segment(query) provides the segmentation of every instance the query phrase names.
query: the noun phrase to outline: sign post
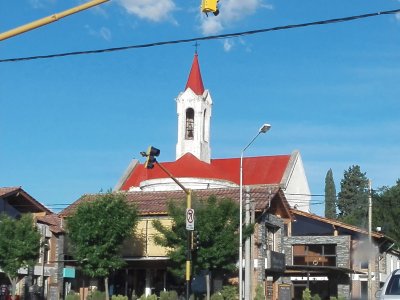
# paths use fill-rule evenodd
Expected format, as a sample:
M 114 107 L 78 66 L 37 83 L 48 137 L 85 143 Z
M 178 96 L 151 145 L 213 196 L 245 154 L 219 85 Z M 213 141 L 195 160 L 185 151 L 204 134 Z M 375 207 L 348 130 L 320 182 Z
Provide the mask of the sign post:
M 194 215 L 195 217 L 194 209 L 190 208 L 187 208 L 186 211 L 186 229 L 190 231 L 194 231 Z

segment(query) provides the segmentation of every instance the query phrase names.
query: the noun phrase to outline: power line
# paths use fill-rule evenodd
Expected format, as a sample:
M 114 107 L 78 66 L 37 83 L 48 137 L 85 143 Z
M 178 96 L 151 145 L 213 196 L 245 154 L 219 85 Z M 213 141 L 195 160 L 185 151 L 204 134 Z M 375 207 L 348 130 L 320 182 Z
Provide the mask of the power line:
M 387 15 L 400 13 L 400 8 L 395 10 L 384 11 L 338 18 L 317 21 L 304 23 L 287 25 L 267 28 L 247 31 L 200 37 L 185 39 L 166 41 L 155 42 L 146 44 L 133 45 L 93 50 L 79 51 L 45 55 L 4 59 L 0 59 L 0 63 L 9 62 L 16 62 L 29 60 L 54 58 L 87 54 L 95 54 L 109 52 L 120 51 L 132 49 L 147 48 L 151 47 L 168 45 L 193 42 L 198 41 L 210 40 L 227 38 L 231 38 L 262 33 L 274 31 L 285 30 L 304 27 L 320 25 L 324 25 L 342 22 L 346 22 L 361 19 L 383 15 Z

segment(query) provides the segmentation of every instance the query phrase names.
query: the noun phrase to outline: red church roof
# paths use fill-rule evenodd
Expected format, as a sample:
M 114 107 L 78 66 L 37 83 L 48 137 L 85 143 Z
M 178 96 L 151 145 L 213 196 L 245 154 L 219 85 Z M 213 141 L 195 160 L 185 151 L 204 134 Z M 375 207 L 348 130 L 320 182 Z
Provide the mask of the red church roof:
M 191 69 L 187 83 L 185 89 L 190 88 L 197 95 L 202 95 L 204 91 L 204 87 L 202 79 L 198 60 L 198 57 L 197 52 L 194 57 Z
M 218 159 L 212 159 L 210 164 L 203 162 L 190 153 L 187 153 L 176 161 L 172 162 L 161 162 L 163 166 L 173 174 L 177 178 L 195 178 L 210 179 L 225 180 L 239 185 L 240 181 L 240 158 Z M 281 181 L 290 159 L 291 155 L 278 155 L 276 156 L 270 156 L 248 157 L 243 159 L 243 185 L 249 185 L 272 184 L 279 184 Z M 143 164 L 138 164 L 124 181 L 120 189 L 127 190 L 131 187 L 139 187 L 141 182 L 146 180 L 168 178 L 168 176 L 156 165 L 150 170 L 144 168 Z

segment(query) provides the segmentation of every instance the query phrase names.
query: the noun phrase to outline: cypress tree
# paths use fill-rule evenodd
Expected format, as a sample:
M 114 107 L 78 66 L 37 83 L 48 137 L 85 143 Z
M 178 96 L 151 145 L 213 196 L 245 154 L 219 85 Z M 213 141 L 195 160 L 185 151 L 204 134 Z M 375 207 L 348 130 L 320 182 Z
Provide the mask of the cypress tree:
M 360 166 L 354 165 L 344 172 L 344 176 L 341 182 L 341 190 L 338 195 L 338 206 L 339 212 L 338 219 L 349 224 L 366 228 L 367 223 L 368 203 L 368 178 L 366 177 L 366 173 L 361 172 Z
M 325 180 L 325 217 L 328 218 L 334 219 L 337 217 L 336 214 L 336 189 L 333 177 L 333 174 L 332 169 L 329 169 L 326 175 Z

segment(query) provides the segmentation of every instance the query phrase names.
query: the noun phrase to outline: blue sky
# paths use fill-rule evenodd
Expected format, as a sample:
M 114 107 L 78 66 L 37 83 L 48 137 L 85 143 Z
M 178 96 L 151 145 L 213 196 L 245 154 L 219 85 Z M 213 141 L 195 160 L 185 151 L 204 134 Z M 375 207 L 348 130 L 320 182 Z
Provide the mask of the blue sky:
M 248 156 L 286 154 L 298 149 L 302 156 L 312 194 L 323 194 L 326 171 L 332 167 L 338 192 L 344 170 L 357 163 L 371 180 L 374 188 L 394 184 L 399 177 L 400 161 L 400 83 L 400 15 L 387 15 L 343 23 L 286 30 L 235 38 L 202 41 L 198 47 L 199 59 L 205 87 L 210 90 L 214 102 L 211 133 L 212 158 L 237 157 L 264 122 L 272 124 L 272 130 L 261 137 L 245 152 Z M 139 153 L 151 144 L 161 149 L 160 162 L 174 160 L 177 131 L 175 98 L 184 89 L 194 53 L 193 43 L 178 44 L 117 52 L 0 64 L 0 186 L 21 186 L 36 199 L 56 211 L 71 203 L 84 194 L 104 191 L 114 186 L 132 158 L 140 158 Z M 112 0 L 107 3 L 13 38 L 0 42 L 0 59 L 99 49 L 197 37 L 287 25 L 395 9 L 400 9 L 400 0 L 373 1 L 369 0 L 314 1 L 220 0 L 220 15 L 206 17 L 199 12 L 200 0 Z M 0 2 L 0 28 L 2 32 L 78 5 L 81 1 L 32 0 Z M 323 215 L 323 197 L 314 196 L 312 202 L 312 212 Z

